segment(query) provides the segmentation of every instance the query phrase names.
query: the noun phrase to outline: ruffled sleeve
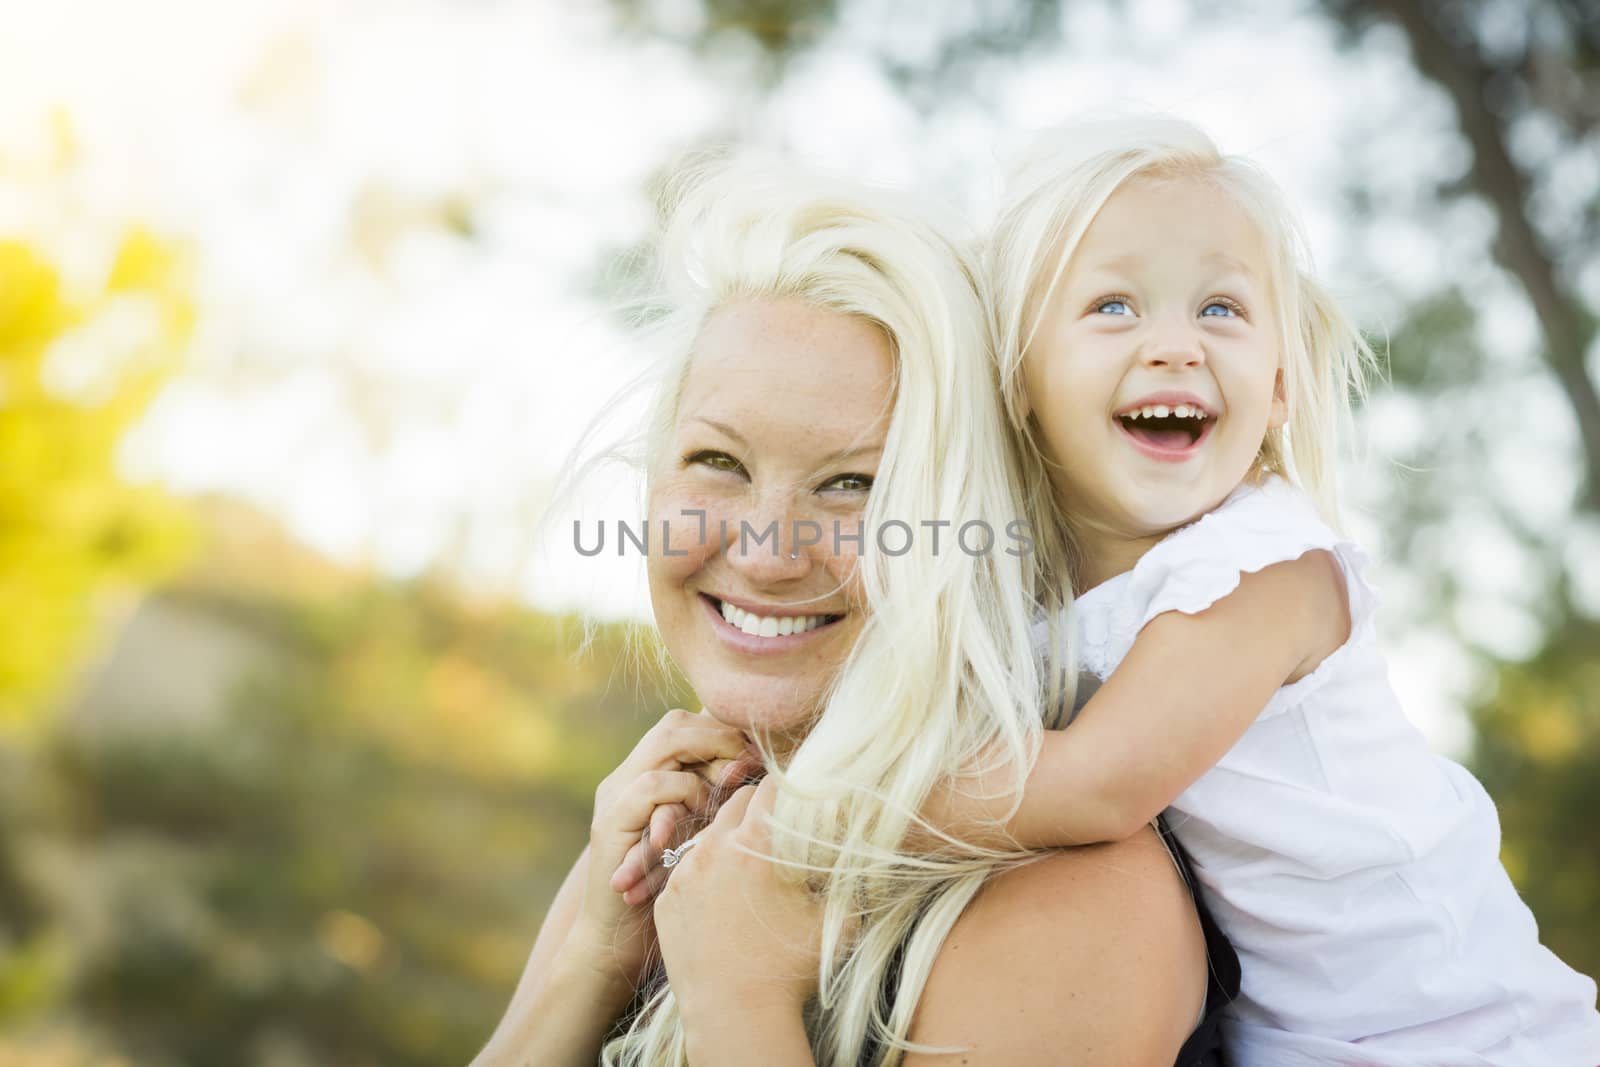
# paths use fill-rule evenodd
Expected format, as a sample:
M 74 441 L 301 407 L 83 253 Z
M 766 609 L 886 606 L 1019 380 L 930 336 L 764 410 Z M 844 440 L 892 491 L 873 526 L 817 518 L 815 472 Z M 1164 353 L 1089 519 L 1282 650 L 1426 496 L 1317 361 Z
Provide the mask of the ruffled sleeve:
M 1292 702 L 1319 685 L 1336 666 L 1336 661 L 1371 629 L 1379 598 L 1364 574 L 1369 562 L 1359 548 L 1327 526 L 1305 493 L 1275 476 L 1259 486 L 1243 486 L 1213 511 L 1162 540 L 1140 559 L 1117 596 L 1109 623 L 1114 661 L 1120 662 L 1145 624 L 1164 612 L 1200 613 L 1236 589 L 1243 576 L 1322 548 L 1333 553 L 1345 577 L 1352 624 L 1350 639 L 1310 674 L 1278 692 L 1266 713 Z

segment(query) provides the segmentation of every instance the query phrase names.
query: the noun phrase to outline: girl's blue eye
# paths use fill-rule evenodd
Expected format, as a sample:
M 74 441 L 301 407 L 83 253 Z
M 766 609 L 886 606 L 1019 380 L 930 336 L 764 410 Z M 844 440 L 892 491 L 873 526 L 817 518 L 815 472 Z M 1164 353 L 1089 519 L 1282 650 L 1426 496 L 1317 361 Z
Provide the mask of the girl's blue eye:
M 1102 301 L 1095 306 L 1095 311 L 1102 314 L 1121 315 L 1131 314 L 1131 309 L 1125 300 L 1113 298 Z
M 1205 305 L 1201 312 L 1201 317 L 1228 317 L 1238 315 L 1238 309 L 1233 305 L 1220 301 L 1214 300 Z

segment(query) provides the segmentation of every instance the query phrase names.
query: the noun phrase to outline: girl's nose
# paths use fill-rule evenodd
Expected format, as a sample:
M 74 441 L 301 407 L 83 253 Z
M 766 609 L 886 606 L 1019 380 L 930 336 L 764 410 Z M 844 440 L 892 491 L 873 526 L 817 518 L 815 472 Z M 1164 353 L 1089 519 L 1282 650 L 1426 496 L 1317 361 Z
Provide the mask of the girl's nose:
M 1140 352 L 1141 361 L 1146 367 L 1176 369 L 1203 366 L 1206 358 L 1198 331 L 1189 323 L 1166 322 L 1158 324 L 1146 340 Z

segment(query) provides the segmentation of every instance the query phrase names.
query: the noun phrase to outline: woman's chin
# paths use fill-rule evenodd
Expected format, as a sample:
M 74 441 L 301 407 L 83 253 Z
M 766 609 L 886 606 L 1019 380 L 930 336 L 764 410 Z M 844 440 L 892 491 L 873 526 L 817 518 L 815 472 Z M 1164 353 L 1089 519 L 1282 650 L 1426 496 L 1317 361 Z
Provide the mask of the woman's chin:
M 802 736 L 816 715 L 818 708 L 817 699 L 801 700 L 792 692 L 784 692 L 789 687 L 775 687 L 769 682 L 763 685 L 711 686 L 695 690 L 705 710 L 720 722 L 740 730 L 752 737 L 765 737 L 778 747 L 788 747 Z

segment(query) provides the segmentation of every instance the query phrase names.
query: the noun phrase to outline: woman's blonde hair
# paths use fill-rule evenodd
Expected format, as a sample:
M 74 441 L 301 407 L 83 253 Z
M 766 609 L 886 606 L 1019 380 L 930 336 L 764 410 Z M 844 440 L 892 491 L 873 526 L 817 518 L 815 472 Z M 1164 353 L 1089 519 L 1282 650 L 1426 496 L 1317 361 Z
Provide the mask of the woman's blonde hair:
M 1330 523 L 1339 522 L 1335 467 L 1342 442 L 1348 434 L 1353 400 L 1363 394 L 1374 355 L 1361 334 L 1312 275 L 1311 258 L 1299 226 L 1280 189 L 1255 163 L 1238 156 L 1224 155 L 1200 128 L 1176 118 L 1148 117 L 1098 119 L 1059 127 L 1038 138 L 1013 172 L 986 251 L 984 273 L 1003 397 L 1010 424 L 1022 440 L 1025 489 L 1033 516 L 1056 516 L 1040 533 L 1045 563 L 1071 574 L 1071 542 L 1056 508 L 1035 420 L 1027 413 L 1022 371 L 1024 357 L 1072 256 L 1100 209 L 1117 190 L 1133 179 L 1205 181 L 1233 197 L 1255 224 L 1266 246 L 1289 420 L 1264 440 L 1252 474 L 1276 473 L 1307 490 Z
M 843 1064 L 899 1062 L 919 994 L 946 933 L 985 879 L 1028 854 L 984 849 L 945 836 L 940 846 L 912 853 L 903 842 L 930 792 L 957 767 L 1030 767 L 1041 727 L 1042 688 L 1031 635 L 1035 557 L 1002 534 L 1022 513 L 972 261 L 905 192 L 797 172 L 790 166 L 746 160 L 696 167 L 671 193 L 670 223 L 660 243 L 660 315 L 654 327 L 670 340 L 659 401 L 650 420 L 648 458 L 657 460 L 677 417 L 681 389 L 701 326 L 716 309 L 743 300 L 786 297 L 862 318 L 884 330 L 894 354 L 893 409 L 882 459 L 865 509 L 867 540 L 857 566 L 868 611 L 862 632 L 803 742 L 768 767 L 781 783 L 772 821 L 774 860 L 820 895 L 824 910 L 819 991 L 805 1016 L 818 1063 Z M 602 1061 L 616 1065 L 686 1064 L 683 1030 L 670 987 L 651 988 L 627 1029 L 607 1042 Z M 890 519 L 916 524 L 925 519 L 953 521 L 937 553 L 925 537 L 898 557 L 873 550 L 871 532 Z M 975 555 L 953 547 L 955 525 L 985 521 L 997 535 L 991 551 Z

